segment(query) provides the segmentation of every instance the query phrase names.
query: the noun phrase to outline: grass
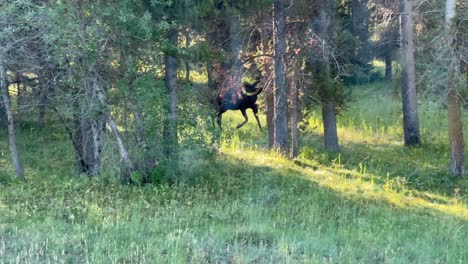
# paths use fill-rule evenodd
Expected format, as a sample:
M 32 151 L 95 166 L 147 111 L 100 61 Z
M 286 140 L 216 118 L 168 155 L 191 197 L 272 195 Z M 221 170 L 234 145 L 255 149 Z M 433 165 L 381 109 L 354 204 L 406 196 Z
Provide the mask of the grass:
M 19 145 L 29 181 L 26 185 L 13 180 L 4 131 L 0 138 L 0 263 L 466 263 L 468 259 L 468 212 L 466 192 L 468 184 L 466 179 L 452 179 L 448 174 L 447 141 L 444 110 L 430 105 L 421 105 L 421 127 L 423 143 L 421 147 L 409 148 L 402 146 L 401 115 L 398 99 L 389 92 L 388 83 L 354 89 L 354 98 L 361 98 L 349 104 L 349 109 L 339 119 L 341 153 L 326 153 L 321 147 L 321 124 L 318 111 L 311 119 L 309 128 L 302 134 L 300 158 L 288 160 L 266 150 L 266 135 L 259 132 L 253 119 L 240 130 L 233 129 L 241 119 L 240 113 L 228 113 L 224 119 L 224 134 L 219 156 L 215 159 L 198 159 L 187 154 L 189 162 L 181 163 L 182 170 L 193 178 L 190 184 L 170 185 L 123 186 L 104 179 L 90 179 L 74 175 L 72 150 L 65 134 L 56 126 L 44 131 L 36 129 L 33 124 L 24 123 L 19 133 Z

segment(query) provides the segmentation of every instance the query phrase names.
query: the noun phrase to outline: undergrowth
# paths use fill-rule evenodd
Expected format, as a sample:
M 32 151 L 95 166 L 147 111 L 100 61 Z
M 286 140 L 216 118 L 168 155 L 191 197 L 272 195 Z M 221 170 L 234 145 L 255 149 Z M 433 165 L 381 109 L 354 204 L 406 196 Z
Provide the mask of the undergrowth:
M 309 128 L 301 134 L 301 154 L 296 160 L 287 160 L 266 149 L 267 141 L 266 134 L 261 133 L 252 121 L 239 130 L 233 129 L 241 119 L 241 114 L 233 112 L 226 115 L 220 150 L 217 156 L 197 156 L 196 150 L 187 149 L 180 155 L 179 170 L 183 181 L 173 185 L 165 183 L 136 186 L 118 184 L 109 176 L 93 179 L 75 175 L 73 168 L 73 152 L 65 134 L 58 125 L 51 124 L 46 131 L 37 129 L 33 123 L 24 122 L 18 131 L 20 154 L 25 164 L 28 183 L 15 182 L 9 159 L 5 132 L 0 133 L 0 263 L 464 263 L 468 261 L 468 236 L 467 179 L 453 179 L 449 174 L 444 110 L 428 104 L 421 105 L 422 146 L 414 148 L 402 147 L 401 113 L 399 100 L 382 84 L 354 89 L 354 97 L 363 99 L 351 102 L 348 110 L 339 119 L 340 153 L 327 153 L 322 148 L 320 112 L 311 117 Z

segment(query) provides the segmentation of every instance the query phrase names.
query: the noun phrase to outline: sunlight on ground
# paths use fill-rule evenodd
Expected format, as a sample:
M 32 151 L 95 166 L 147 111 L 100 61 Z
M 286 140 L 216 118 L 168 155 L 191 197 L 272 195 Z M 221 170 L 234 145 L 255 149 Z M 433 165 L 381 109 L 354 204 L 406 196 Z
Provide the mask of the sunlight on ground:
M 468 208 L 460 200 L 453 198 L 449 198 L 434 194 L 412 190 L 395 182 L 395 179 L 388 179 L 383 185 L 375 184 L 372 179 L 375 175 L 363 174 L 357 171 L 343 169 L 339 167 L 327 167 L 315 164 L 313 168 L 308 166 L 302 167 L 295 164 L 291 161 L 276 157 L 271 154 L 267 154 L 263 151 L 244 150 L 240 147 L 234 148 L 225 148 L 221 150 L 232 159 L 238 159 L 252 166 L 267 166 L 278 170 L 282 170 L 286 169 L 284 175 L 292 177 L 301 177 L 307 179 L 341 194 L 351 199 L 353 198 L 387 202 L 392 205 L 401 208 L 420 210 L 421 209 L 429 209 L 438 211 L 445 214 L 463 219 L 468 221 Z M 371 180 L 362 180 L 370 176 Z M 447 204 L 440 204 L 443 200 Z

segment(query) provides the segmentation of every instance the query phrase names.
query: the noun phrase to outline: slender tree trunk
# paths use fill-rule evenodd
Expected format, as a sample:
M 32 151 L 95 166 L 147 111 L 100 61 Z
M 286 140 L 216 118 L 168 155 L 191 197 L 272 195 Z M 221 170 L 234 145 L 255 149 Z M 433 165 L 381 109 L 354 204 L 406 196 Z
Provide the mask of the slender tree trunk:
M 169 105 L 165 122 L 165 130 L 164 134 L 166 142 L 166 153 L 168 157 L 173 155 L 176 152 L 178 140 L 177 135 L 177 107 L 178 103 L 177 90 L 177 67 L 178 69 L 177 59 L 174 55 L 170 54 L 165 54 L 165 84 L 169 98 Z M 168 37 L 169 43 L 177 48 L 178 42 L 178 31 L 175 29 L 170 29 Z
M 324 128 L 324 141 L 325 149 L 335 151 L 339 151 L 337 128 L 336 123 L 337 125 L 335 106 L 331 100 L 322 104 L 322 113 Z
M 464 176 L 464 140 L 461 109 L 459 101 L 459 95 L 457 90 L 453 88 L 450 88 L 448 99 L 448 123 L 450 146 L 450 150 L 451 172 L 453 176 Z
M 107 113 L 103 113 L 109 126 L 110 126 L 112 134 L 113 134 L 116 140 L 120 155 L 121 159 L 126 166 L 127 171 L 123 174 L 122 182 L 128 182 L 130 173 L 135 172 L 135 167 L 130 157 L 129 153 L 124 144 L 121 136 L 115 121 L 110 112 L 105 112 Z M 101 105 L 106 107 L 107 103 L 107 99 L 105 94 L 96 78 L 93 81 L 93 88 Z
M 403 117 L 404 139 L 405 145 L 410 146 L 420 144 L 419 119 L 418 121 L 417 100 L 415 74 L 414 55 L 413 32 L 413 23 L 411 2 L 408 0 L 400 0 L 402 42 L 401 55 L 402 75 L 401 73 L 402 85 Z
M 148 145 L 146 140 L 145 133 L 144 123 L 141 116 L 140 111 L 136 110 L 136 106 L 132 105 L 136 129 L 136 138 L 137 144 L 142 150 L 147 151 L 148 149 Z
M 8 127 L 8 122 L 6 108 L 3 100 L 3 96 L 0 96 L 0 129 L 7 129 Z
M 92 175 L 96 177 L 100 175 L 101 167 L 101 134 L 102 128 L 100 124 L 102 120 L 98 119 L 97 120 L 93 120 L 91 123 L 92 144 L 92 149 L 93 153 L 92 154 L 92 166 L 91 171 Z
M 107 120 L 113 134 L 116 139 L 116 140 L 121 158 L 123 160 L 127 167 L 130 171 L 131 172 L 135 170 L 133 163 L 130 158 L 130 156 L 126 148 L 120 135 L 120 133 L 114 120 L 110 114 L 108 112 L 107 116 Z
M 299 91 L 296 69 L 291 72 L 290 83 L 290 88 L 289 86 L 290 92 L 290 119 L 291 143 L 291 154 L 294 159 L 298 156 L 298 126 L 299 108 L 298 104 L 299 98 Z
M 231 60 L 229 64 L 229 83 L 234 87 L 240 87 L 242 79 L 242 63 L 240 55 L 242 48 L 242 42 L 243 40 L 241 32 L 240 18 L 238 14 L 237 14 L 231 10 L 231 12 L 228 12 L 227 22 L 229 27 L 230 43 Z
M 393 72 L 392 65 L 392 58 L 390 54 L 386 54 L 385 57 L 385 80 L 391 80 L 392 78 L 392 70 Z
M 265 84 L 269 86 L 264 87 L 265 94 L 266 100 L 265 98 L 266 104 L 266 117 L 268 132 L 269 144 L 269 148 L 272 148 L 274 143 L 274 122 L 273 124 L 274 107 L 273 82 L 269 81 Z M 270 42 L 271 36 L 270 31 L 268 27 L 268 23 L 264 20 L 264 25 L 261 30 L 262 45 L 262 49 L 264 54 L 268 54 L 270 51 L 270 45 L 269 40 Z M 267 80 L 271 80 L 272 74 L 272 67 L 271 58 L 267 57 L 264 57 L 263 60 L 264 65 L 265 77 Z
M 22 83 L 23 85 L 22 75 L 18 73 L 16 74 L 17 88 L 16 106 L 17 108 L 17 120 L 20 120 L 21 109 L 22 103 L 22 96 L 23 98 L 22 91 Z
M 39 128 L 44 128 L 45 126 L 45 117 L 47 98 L 47 92 L 46 92 L 48 88 L 47 86 L 47 82 L 45 78 L 41 78 L 40 80 L 39 87 L 39 96 L 38 111 L 39 109 L 38 118 L 38 124 Z
M 287 155 L 289 151 L 288 147 L 288 129 L 287 98 L 286 71 L 285 67 L 286 43 L 286 30 L 285 26 L 286 20 L 286 11 L 283 0 L 273 0 L 273 30 L 274 52 L 274 62 L 275 60 L 274 68 L 275 72 L 274 107 L 273 124 L 274 122 L 274 143 L 273 147 L 280 152 Z
M 450 146 L 450 150 L 451 172 L 453 176 L 464 176 L 464 141 L 462 116 L 460 98 L 458 91 L 457 92 L 455 77 L 453 73 L 458 71 L 458 69 L 449 68 L 454 66 L 447 66 L 449 72 L 448 77 L 449 92 L 448 97 L 448 123 Z M 451 36 L 453 28 L 453 19 L 456 15 L 456 0 L 446 0 L 445 24 L 446 40 L 449 47 L 452 45 L 452 38 Z M 455 56 L 451 57 L 452 62 L 451 64 L 457 67 L 458 63 L 453 63 L 453 60 L 459 59 Z
M 76 144 L 76 150 L 77 162 L 80 173 L 83 173 L 95 177 L 100 175 L 101 163 L 101 156 L 100 158 L 101 148 L 100 135 L 102 130 L 98 128 L 97 122 L 100 122 L 94 118 L 94 120 L 84 114 L 77 114 L 75 122 L 75 133 L 73 136 L 74 143 Z
M 186 60 L 185 63 L 185 79 L 188 83 L 190 80 L 190 65 L 189 60 Z M 186 49 L 188 49 L 190 46 L 191 39 L 190 36 L 190 31 L 188 27 L 185 32 Z
M 20 160 L 16 142 L 16 132 L 14 123 L 13 114 L 11 107 L 10 102 L 6 72 L 3 63 L 1 56 L 0 59 L 0 87 L 2 95 L 4 108 L 7 116 L 8 123 L 9 145 L 13 164 L 15 168 L 17 177 L 25 181 L 23 165 Z
M 148 176 L 150 172 L 154 167 L 158 166 L 158 160 L 150 152 L 150 148 L 149 148 L 145 134 L 144 122 L 140 112 L 138 111 L 136 103 L 132 102 L 132 99 L 130 103 L 131 105 L 131 109 L 133 113 L 135 123 L 136 131 L 135 133 L 136 137 L 136 141 L 138 146 L 140 150 L 143 154 L 144 162 L 143 166 L 145 171 L 144 176 L 144 180 L 148 182 Z

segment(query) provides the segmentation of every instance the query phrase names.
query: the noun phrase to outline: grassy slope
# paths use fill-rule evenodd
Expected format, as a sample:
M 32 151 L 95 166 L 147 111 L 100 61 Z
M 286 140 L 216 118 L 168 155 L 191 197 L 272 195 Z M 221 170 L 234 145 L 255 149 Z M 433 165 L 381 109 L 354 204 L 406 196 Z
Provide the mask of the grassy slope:
M 187 263 L 325 263 L 463 263 L 468 261 L 468 235 L 467 180 L 452 180 L 447 173 L 447 155 L 444 112 L 428 105 L 422 106 L 421 123 L 424 146 L 410 149 L 401 146 L 400 111 L 398 101 L 380 87 L 356 89 L 354 97 L 363 99 L 354 102 L 340 120 L 339 129 L 342 151 L 340 155 L 321 151 L 319 112 L 311 120 L 311 129 L 304 135 L 302 154 L 297 161 L 288 161 L 262 150 L 267 138 L 258 131 L 253 121 L 240 130 L 232 129 L 240 121 L 238 113 L 230 113 L 225 120 L 225 138 L 220 158 L 213 160 L 198 159 L 187 152 L 182 159 L 189 162 L 181 164 L 197 179 L 195 184 L 183 186 L 148 186 L 143 188 L 119 185 L 107 182 L 73 177 L 72 153 L 65 134 L 36 131 L 33 126 L 22 128 L 20 145 L 30 182 L 26 184 L 11 182 L 8 178 L 12 173 L 6 149 L 6 136 L 2 134 L 0 144 L 0 221 L 0 262 L 137 263 Z

